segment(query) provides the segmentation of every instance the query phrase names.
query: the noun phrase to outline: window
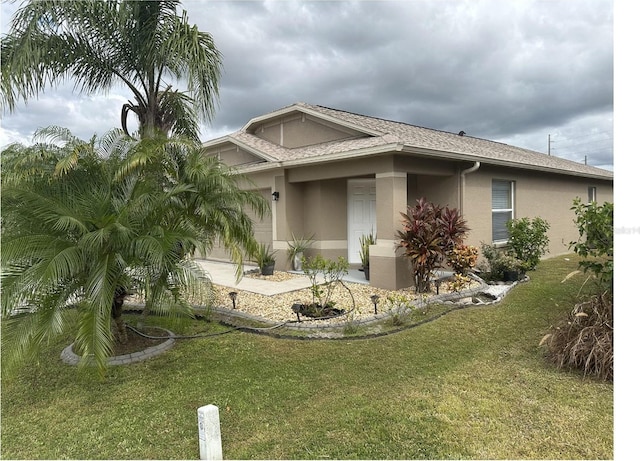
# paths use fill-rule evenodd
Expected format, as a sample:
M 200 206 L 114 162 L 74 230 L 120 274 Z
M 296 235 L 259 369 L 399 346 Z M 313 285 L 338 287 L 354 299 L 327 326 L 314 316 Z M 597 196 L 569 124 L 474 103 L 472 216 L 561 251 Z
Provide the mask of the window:
M 512 181 L 498 180 L 492 180 L 492 240 L 494 243 L 499 242 L 506 242 L 509 237 L 506 225 L 507 221 L 513 218 L 513 196 L 514 184 Z
M 596 188 L 595 186 L 592 186 L 588 187 L 588 203 L 593 203 L 597 201 L 596 196 Z

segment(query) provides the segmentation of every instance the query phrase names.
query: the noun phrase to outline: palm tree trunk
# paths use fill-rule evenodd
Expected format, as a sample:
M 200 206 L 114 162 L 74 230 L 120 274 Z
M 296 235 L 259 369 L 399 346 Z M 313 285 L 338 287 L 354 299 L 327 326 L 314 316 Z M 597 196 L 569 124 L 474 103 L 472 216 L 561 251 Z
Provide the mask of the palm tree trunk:
M 112 303 L 112 315 L 116 328 L 115 336 L 118 343 L 122 344 L 126 344 L 128 340 L 127 332 L 125 323 L 122 317 L 122 313 L 124 301 L 127 294 L 126 288 L 122 287 L 118 287 L 115 292 Z

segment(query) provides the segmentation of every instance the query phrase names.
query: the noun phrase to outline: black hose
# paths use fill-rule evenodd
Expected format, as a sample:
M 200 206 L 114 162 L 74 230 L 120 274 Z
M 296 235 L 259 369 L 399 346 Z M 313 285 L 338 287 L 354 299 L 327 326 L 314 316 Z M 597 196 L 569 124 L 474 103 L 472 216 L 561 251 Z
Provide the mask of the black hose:
M 235 331 L 244 330 L 249 330 L 262 331 L 271 330 L 282 327 L 288 323 L 292 323 L 288 321 L 269 327 L 234 327 L 222 332 L 198 335 L 184 335 L 162 336 L 158 336 L 148 335 L 142 332 L 128 324 L 125 324 L 126 327 L 137 334 L 148 339 L 195 339 L 202 338 L 219 336 L 230 333 Z

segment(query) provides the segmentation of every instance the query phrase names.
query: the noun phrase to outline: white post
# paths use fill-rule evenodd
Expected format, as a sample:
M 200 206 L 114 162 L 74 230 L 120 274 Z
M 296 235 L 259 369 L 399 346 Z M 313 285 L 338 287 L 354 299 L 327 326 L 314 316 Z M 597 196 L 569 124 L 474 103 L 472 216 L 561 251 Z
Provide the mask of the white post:
M 223 460 L 222 449 L 221 436 L 218 407 L 210 404 L 197 409 L 198 418 L 199 440 L 200 456 L 201 460 Z

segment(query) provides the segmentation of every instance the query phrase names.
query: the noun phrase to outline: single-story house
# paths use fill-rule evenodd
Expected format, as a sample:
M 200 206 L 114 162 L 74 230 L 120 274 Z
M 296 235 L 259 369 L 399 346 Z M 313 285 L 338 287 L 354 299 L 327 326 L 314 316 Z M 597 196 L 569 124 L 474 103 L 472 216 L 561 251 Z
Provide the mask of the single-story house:
M 331 259 L 343 256 L 355 267 L 359 266 L 360 235 L 373 232 L 378 240 L 370 249 L 370 284 L 381 288 L 395 289 L 412 286 L 411 270 L 402 250 L 397 248 L 396 232 L 401 228 L 401 215 L 421 197 L 437 204 L 459 208 L 471 229 L 466 243 L 480 247 L 481 242 L 500 244 L 506 242 L 506 219 L 539 216 L 549 222 L 550 256 L 569 252 L 568 244 L 578 236 L 571 209 L 573 198 L 580 197 L 584 201 L 613 202 L 613 172 L 533 151 L 459 133 L 451 133 L 304 103 L 298 103 L 254 118 L 237 132 L 204 143 L 204 150 L 247 176 L 272 204 L 272 215 L 256 222 L 256 238 L 276 250 L 276 269 L 290 269 L 286 255 L 287 243 L 293 237 L 314 237 L 314 243 L 309 256 L 319 253 Z

